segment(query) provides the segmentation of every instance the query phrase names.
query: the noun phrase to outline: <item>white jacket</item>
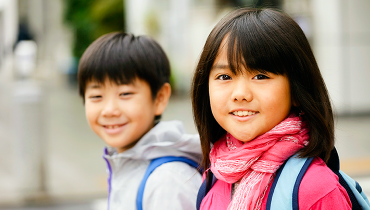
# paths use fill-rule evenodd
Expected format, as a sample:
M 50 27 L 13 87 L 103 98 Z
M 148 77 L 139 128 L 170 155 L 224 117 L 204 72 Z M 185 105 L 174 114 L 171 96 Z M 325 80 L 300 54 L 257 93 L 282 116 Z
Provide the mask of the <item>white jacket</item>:
M 136 210 L 136 197 L 138 189 L 146 170 L 152 159 L 165 156 L 181 156 L 189 158 L 200 163 L 201 153 L 199 135 L 194 135 L 186 134 L 183 126 L 180 121 L 169 121 L 167 122 L 160 122 L 141 138 L 135 146 L 124 152 L 117 154 L 114 148 L 107 148 L 104 157 L 107 162 L 109 174 L 108 182 L 109 186 L 109 191 L 108 204 L 109 210 L 116 210 L 120 209 L 129 210 Z M 148 179 L 145 187 L 143 199 L 143 210 L 165 210 L 169 209 L 174 210 L 189 210 L 196 209 L 196 201 L 197 193 L 202 181 L 201 174 L 194 168 L 183 162 L 170 162 L 162 165 L 155 169 Z

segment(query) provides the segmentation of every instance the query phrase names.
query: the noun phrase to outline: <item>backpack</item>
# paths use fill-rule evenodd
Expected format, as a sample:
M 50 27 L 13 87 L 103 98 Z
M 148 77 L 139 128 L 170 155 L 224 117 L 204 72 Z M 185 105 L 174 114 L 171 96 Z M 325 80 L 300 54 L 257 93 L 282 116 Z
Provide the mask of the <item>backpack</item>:
M 298 158 L 293 156 L 286 161 L 277 171 L 269 193 L 267 199 L 266 210 L 279 209 L 288 209 L 297 210 L 299 209 L 298 202 L 298 194 L 299 186 L 303 177 L 309 166 L 314 158 Z M 334 148 L 331 153 L 327 166 L 338 176 L 339 182 L 346 190 L 350 198 L 352 205 L 352 209 L 357 210 L 370 210 L 370 205 L 369 201 L 358 183 L 343 172 L 339 170 L 339 158 L 336 149 Z M 202 184 L 198 193 L 197 202 L 197 209 L 199 210 L 201 202 L 217 180 L 217 178 L 209 170 L 208 181 L 205 180 Z
M 145 173 L 138 190 L 136 202 L 137 206 L 137 210 L 141 210 L 143 209 L 142 207 L 144 191 L 147 180 L 152 172 L 158 167 L 163 164 L 170 162 L 172 162 L 177 161 L 186 163 L 191 166 L 195 168 L 199 168 L 199 164 L 194 161 L 190 159 L 185 157 L 165 156 L 163 157 L 157 158 L 152 160 Z

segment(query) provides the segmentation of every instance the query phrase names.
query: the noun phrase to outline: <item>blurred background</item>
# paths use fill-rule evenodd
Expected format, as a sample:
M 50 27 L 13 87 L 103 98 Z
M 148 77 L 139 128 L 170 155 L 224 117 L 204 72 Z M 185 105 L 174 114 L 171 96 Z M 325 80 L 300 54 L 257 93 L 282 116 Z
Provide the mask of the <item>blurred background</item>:
M 257 7 L 275 7 L 283 10 L 292 16 L 303 29 L 310 42 L 332 98 L 336 116 L 336 145 L 341 158 L 341 166 L 344 171 L 359 181 L 367 195 L 370 196 L 370 28 L 370 0 L 164 0 L 0 0 L 0 209 L 78 209 L 95 210 L 106 209 L 107 190 L 105 164 L 101 156 L 105 145 L 89 128 L 85 119 L 83 105 L 77 91 L 76 77 L 78 61 L 86 47 L 94 40 L 103 34 L 113 31 L 122 30 L 139 35 L 145 34 L 154 37 L 163 47 L 170 59 L 172 70 L 172 84 L 174 92 L 163 118 L 165 120 L 178 119 L 183 121 L 188 132 L 195 133 L 192 115 L 189 93 L 192 75 L 204 43 L 213 26 L 226 14 L 234 8 L 246 6 Z

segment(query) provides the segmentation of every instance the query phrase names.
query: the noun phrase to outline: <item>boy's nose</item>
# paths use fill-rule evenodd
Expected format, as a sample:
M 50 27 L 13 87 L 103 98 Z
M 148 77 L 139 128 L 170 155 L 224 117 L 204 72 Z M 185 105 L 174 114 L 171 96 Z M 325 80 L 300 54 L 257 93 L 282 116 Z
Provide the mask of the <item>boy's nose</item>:
M 250 102 L 253 100 L 253 96 L 252 91 L 251 91 L 249 86 L 248 86 L 247 82 L 243 81 L 238 81 L 240 82 L 237 82 L 234 88 L 232 96 L 232 100 L 235 102 L 244 102 L 242 101 Z
M 120 112 L 119 105 L 113 100 L 109 100 L 105 105 L 102 111 L 102 115 L 105 117 L 117 117 L 121 115 L 121 110 Z

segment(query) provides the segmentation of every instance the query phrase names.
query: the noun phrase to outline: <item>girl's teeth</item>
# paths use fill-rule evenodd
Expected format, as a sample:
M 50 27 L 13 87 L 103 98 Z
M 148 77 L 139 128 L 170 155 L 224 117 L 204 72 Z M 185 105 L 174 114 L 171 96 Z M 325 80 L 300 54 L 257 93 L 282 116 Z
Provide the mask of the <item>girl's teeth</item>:
M 234 115 L 239 116 L 248 116 L 253 115 L 257 112 L 247 111 L 237 111 L 233 112 Z

